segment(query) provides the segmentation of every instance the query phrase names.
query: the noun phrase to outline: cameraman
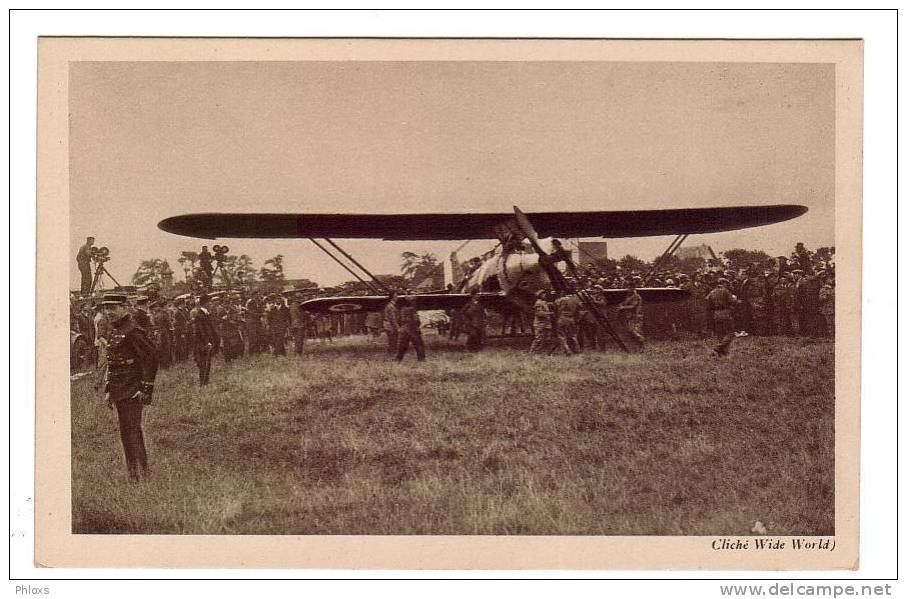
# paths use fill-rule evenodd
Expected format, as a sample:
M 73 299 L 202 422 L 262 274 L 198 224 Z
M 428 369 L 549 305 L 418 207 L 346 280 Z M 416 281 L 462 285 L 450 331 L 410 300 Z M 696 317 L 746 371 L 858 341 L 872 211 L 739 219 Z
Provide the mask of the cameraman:
M 206 291 L 210 290 L 213 282 L 213 274 L 212 255 L 209 251 L 207 246 L 203 246 L 199 255 L 199 262 L 200 268 L 203 274 L 203 282 Z
M 88 236 L 85 245 L 80 247 L 76 257 L 76 261 L 81 275 L 81 285 L 80 294 L 87 295 L 91 292 L 92 274 L 90 264 L 92 251 L 95 239 L 94 237 Z

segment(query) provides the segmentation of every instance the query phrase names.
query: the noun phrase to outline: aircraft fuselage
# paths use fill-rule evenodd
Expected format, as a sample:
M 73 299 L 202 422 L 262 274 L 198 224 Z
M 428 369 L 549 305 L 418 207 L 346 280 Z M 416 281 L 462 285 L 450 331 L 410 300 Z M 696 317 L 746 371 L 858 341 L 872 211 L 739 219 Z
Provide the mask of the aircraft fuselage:
M 547 274 L 539 263 L 539 257 L 527 244 L 520 248 L 509 248 L 505 250 L 502 246 L 498 246 L 491 255 L 485 258 L 479 266 L 464 279 L 459 290 L 469 293 L 474 289 L 484 292 L 502 292 L 522 304 L 539 289 L 547 289 L 551 287 Z M 552 248 L 550 239 L 539 240 L 540 247 L 547 252 Z

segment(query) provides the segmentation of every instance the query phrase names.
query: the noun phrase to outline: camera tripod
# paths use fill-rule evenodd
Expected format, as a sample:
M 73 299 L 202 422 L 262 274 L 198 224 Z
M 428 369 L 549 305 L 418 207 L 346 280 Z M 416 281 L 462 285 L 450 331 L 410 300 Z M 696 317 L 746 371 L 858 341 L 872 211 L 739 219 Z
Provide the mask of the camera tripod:
M 96 267 L 91 286 L 89 291 L 89 295 L 94 293 L 95 291 L 104 288 L 100 277 L 105 274 L 111 279 L 115 286 L 119 287 L 120 285 L 116 279 L 106 269 L 103 262 L 96 262 Z
M 210 291 L 214 284 L 214 278 L 219 271 L 228 289 L 230 288 L 232 283 L 230 273 L 225 269 L 224 264 L 227 259 L 227 254 L 229 251 L 229 246 L 213 245 L 214 254 L 213 258 L 215 266 L 209 275 L 205 270 L 205 286 Z

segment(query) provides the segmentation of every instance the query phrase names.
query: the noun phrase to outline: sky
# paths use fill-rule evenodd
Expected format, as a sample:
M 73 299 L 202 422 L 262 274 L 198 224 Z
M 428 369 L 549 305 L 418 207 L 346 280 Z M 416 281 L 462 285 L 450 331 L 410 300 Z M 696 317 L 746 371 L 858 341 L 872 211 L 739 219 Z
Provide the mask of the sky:
M 834 244 L 834 67 L 828 64 L 595 62 L 79 62 L 69 63 L 71 288 L 79 287 L 74 256 L 89 234 L 112 251 L 108 270 L 125 285 L 142 259 L 166 258 L 181 279 L 178 255 L 213 242 L 172 235 L 156 228 L 163 217 L 196 212 L 377 213 L 436 212 L 507 212 L 516 204 L 524 211 L 652 209 L 787 203 L 807 205 L 808 214 L 788 222 L 743 231 L 690 236 L 685 245 L 710 244 L 717 251 L 740 247 L 786 255 L 799 240 L 811 248 Z M 275 254 L 284 254 L 287 278 L 307 278 L 329 286 L 352 278 L 307 240 L 226 240 L 233 254 L 250 254 L 256 267 Z M 374 273 L 399 273 L 402 251 L 433 252 L 443 259 L 462 242 L 396 242 L 349 240 L 340 244 Z M 615 259 L 629 253 L 649 260 L 665 250 L 672 238 L 610 239 L 609 254 Z M 459 254 L 464 260 L 493 246 L 492 241 L 471 241 Z

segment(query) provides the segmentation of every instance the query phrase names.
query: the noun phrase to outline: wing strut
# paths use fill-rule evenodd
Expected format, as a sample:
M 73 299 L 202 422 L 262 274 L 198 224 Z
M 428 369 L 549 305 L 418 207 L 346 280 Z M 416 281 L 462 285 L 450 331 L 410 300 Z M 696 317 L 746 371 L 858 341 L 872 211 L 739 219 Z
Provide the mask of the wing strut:
M 369 277 L 386 293 L 389 295 L 392 293 L 390 289 L 375 276 L 349 254 L 337 245 L 334 241 L 329 238 L 325 238 L 326 241 Z
M 690 234 L 681 234 L 676 237 L 665 251 L 653 264 L 651 268 L 643 280 L 642 285 L 643 286 L 647 285 L 649 281 L 654 275 L 661 264 L 666 260 L 672 256 L 687 238 Z
M 326 248 L 313 238 L 309 238 L 310 241 L 336 262 L 359 281 L 364 284 L 373 292 L 377 294 L 381 291 L 371 283 L 364 279 L 347 265 L 340 260 Z

